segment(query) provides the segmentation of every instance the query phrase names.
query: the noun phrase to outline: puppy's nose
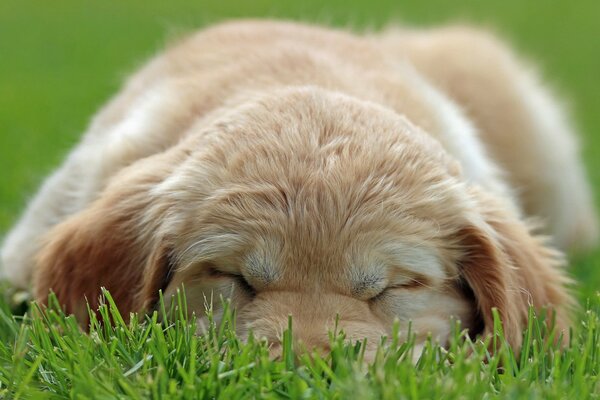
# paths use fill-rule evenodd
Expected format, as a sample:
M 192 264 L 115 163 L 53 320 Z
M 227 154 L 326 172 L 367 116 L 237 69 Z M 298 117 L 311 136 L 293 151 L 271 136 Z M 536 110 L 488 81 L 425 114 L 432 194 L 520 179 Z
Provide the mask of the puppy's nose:
M 295 340 L 293 343 L 292 348 L 296 358 L 301 354 L 306 353 L 311 354 L 316 353 L 320 355 L 320 356 L 324 356 L 331 352 L 331 348 L 330 344 L 328 340 L 319 341 L 318 343 L 305 343 L 301 340 Z M 276 360 L 280 360 L 283 356 L 283 346 L 280 340 L 275 341 L 269 341 L 269 353 L 272 359 Z
M 292 334 L 290 340 L 295 354 L 316 352 L 323 355 L 331 352 L 330 339 L 330 332 L 345 332 L 345 341 L 352 343 L 366 339 L 369 348 L 377 344 L 381 336 L 385 333 L 385 328 L 381 323 L 371 312 L 367 303 L 336 294 L 320 293 L 302 293 L 278 291 L 268 291 L 260 294 L 238 314 L 238 328 L 244 332 L 252 332 L 255 337 L 267 339 L 270 344 L 270 355 L 275 358 L 282 356 L 284 335 L 289 335 L 290 326 Z

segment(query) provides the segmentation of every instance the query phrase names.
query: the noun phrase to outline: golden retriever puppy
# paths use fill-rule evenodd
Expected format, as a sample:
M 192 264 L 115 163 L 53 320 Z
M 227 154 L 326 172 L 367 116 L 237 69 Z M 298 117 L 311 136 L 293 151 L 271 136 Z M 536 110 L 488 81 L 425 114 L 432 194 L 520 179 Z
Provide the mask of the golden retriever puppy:
M 167 49 L 131 78 L 123 90 L 95 117 L 83 139 L 57 171 L 49 177 L 5 241 L 2 251 L 3 275 L 16 285 L 33 288 L 36 299 L 44 302 L 52 289 L 69 311 L 86 320 L 85 299 L 95 308 L 101 286 L 110 290 L 123 312 L 151 310 L 161 289 L 169 296 L 184 284 L 190 308 L 201 318 L 208 298 L 230 297 L 237 310 L 239 334 L 267 337 L 275 353 L 289 314 L 294 318 L 296 339 L 308 346 L 328 350 L 328 332 L 336 318 L 350 340 L 367 338 L 370 351 L 396 320 L 411 322 L 420 339 L 430 335 L 445 342 L 455 317 L 474 335 L 490 332 L 493 308 L 499 309 L 509 341 L 518 348 L 529 305 L 554 309 L 558 328 L 566 333 L 571 303 L 559 249 L 592 244 L 596 239 L 595 217 L 574 136 L 561 108 L 533 74 L 500 42 L 487 33 L 461 26 L 425 31 L 393 30 L 381 34 L 358 36 L 345 32 L 286 22 L 240 21 L 208 28 Z M 527 221 L 533 216 L 542 221 L 550 242 L 534 234 Z

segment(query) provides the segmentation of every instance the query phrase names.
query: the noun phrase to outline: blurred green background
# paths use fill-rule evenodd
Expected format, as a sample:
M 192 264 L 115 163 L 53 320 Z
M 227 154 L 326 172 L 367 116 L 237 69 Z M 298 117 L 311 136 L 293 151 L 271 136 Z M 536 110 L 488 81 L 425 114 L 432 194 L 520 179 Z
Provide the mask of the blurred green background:
M 600 127 L 600 113 L 596 109 L 600 104 L 600 1 L 588 0 L 564 1 L 465 1 L 428 0 L 394 1 L 371 0 L 365 1 L 244 1 L 124 0 L 98 1 L 75 0 L 35 1 L 1 0 L 0 9 L 0 233 L 8 228 L 48 172 L 57 165 L 84 130 L 91 116 L 117 90 L 125 77 L 169 41 L 191 30 L 226 19 L 245 17 L 273 17 L 308 21 L 358 29 L 374 29 L 391 22 L 415 25 L 430 25 L 448 22 L 469 22 L 493 28 L 515 45 L 519 52 L 540 65 L 545 77 L 570 102 L 574 120 L 581 132 L 586 163 L 595 188 L 600 187 L 600 136 L 595 133 Z M 583 292 L 588 293 L 600 287 L 600 255 L 581 257 L 575 264 L 576 275 L 584 279 Z

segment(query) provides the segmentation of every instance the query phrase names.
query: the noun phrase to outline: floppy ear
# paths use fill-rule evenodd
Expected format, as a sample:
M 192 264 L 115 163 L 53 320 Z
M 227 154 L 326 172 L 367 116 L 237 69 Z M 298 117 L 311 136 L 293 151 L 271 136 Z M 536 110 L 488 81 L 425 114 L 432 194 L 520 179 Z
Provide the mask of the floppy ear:
M 538 310 L 544 306 L 556 312 L 556 328 L 563 333 L 567 339 L 569 322 L 569 312 L 575 303 L 565 287 L 571 282 L 563 273 L 563 257 L 559 252 L 546 246 L 543 239 L 532 234 L 530 228 L 524 223 L 507 207 L 494 198 L 486 197 L 481 193 L 476 193 L 480 214 L 484 220 L 472 221 L 459 232 L 460 244 L 463 254 L 460 264 L 460 273 L 473 290 L 485 328 L 483 333 L 493 333 L 493 321 L 492 308 L 497 308 L 501 317 L 506 338 L 513 347 L 517 349 L 521 346 L 523 330 L 527 323 L 528 311 L 530 304 Z
M 86 209 L 70 217 L 50 230 L 36 261 L 34 276 L 34 287 L 35 299 L 46 304 L 50 289 L 55 293 L 60 303 L 65 306 L 67 312 L 75 314 L 82 322 L 87 321 L 86 298 L 93 310 L 97 308 L 102 286 L 108 289 L 125 317 L 132 311 L 141 311 L 148 308 L 157 298 L 159 289 L 164 285 L 170 269 L 170 253 L 168 243 L 159 235 L 159 224 L 168 206 L 160 199 L 151 195 L 151 188 L 163 179 L 158 175 L 150 173 L 139 174 L 133 169 L 121 176 L 106 189 L 99 198 Z

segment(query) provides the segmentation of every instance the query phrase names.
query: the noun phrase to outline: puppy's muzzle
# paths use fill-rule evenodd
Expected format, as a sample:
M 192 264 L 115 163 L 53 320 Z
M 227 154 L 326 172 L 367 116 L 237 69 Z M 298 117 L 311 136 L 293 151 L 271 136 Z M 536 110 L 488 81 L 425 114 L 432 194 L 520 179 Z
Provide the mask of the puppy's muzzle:
M 353 343 L 366 340 L 366 354 L 372 353 L 377 346 L 382 336 L 388 334 L 384 326 L 371 311 L 367 303 L 344 295 L 306 292 L 273 291 L 258 294 L 254 300 L 239 311 L 238 318 L 238 333 L 243 337 L 252 333 L 255 337 L 265 339 L 269 342 L 271 355 L 275 358 L 281 357 L 284 333 L 288 328 L 290 315 L 292 323 L 292 336 L 294 349 L 298 351 L 315 351 L 322 354 L 330 352 L 331 334 L 343 333 L 346 341 Z

